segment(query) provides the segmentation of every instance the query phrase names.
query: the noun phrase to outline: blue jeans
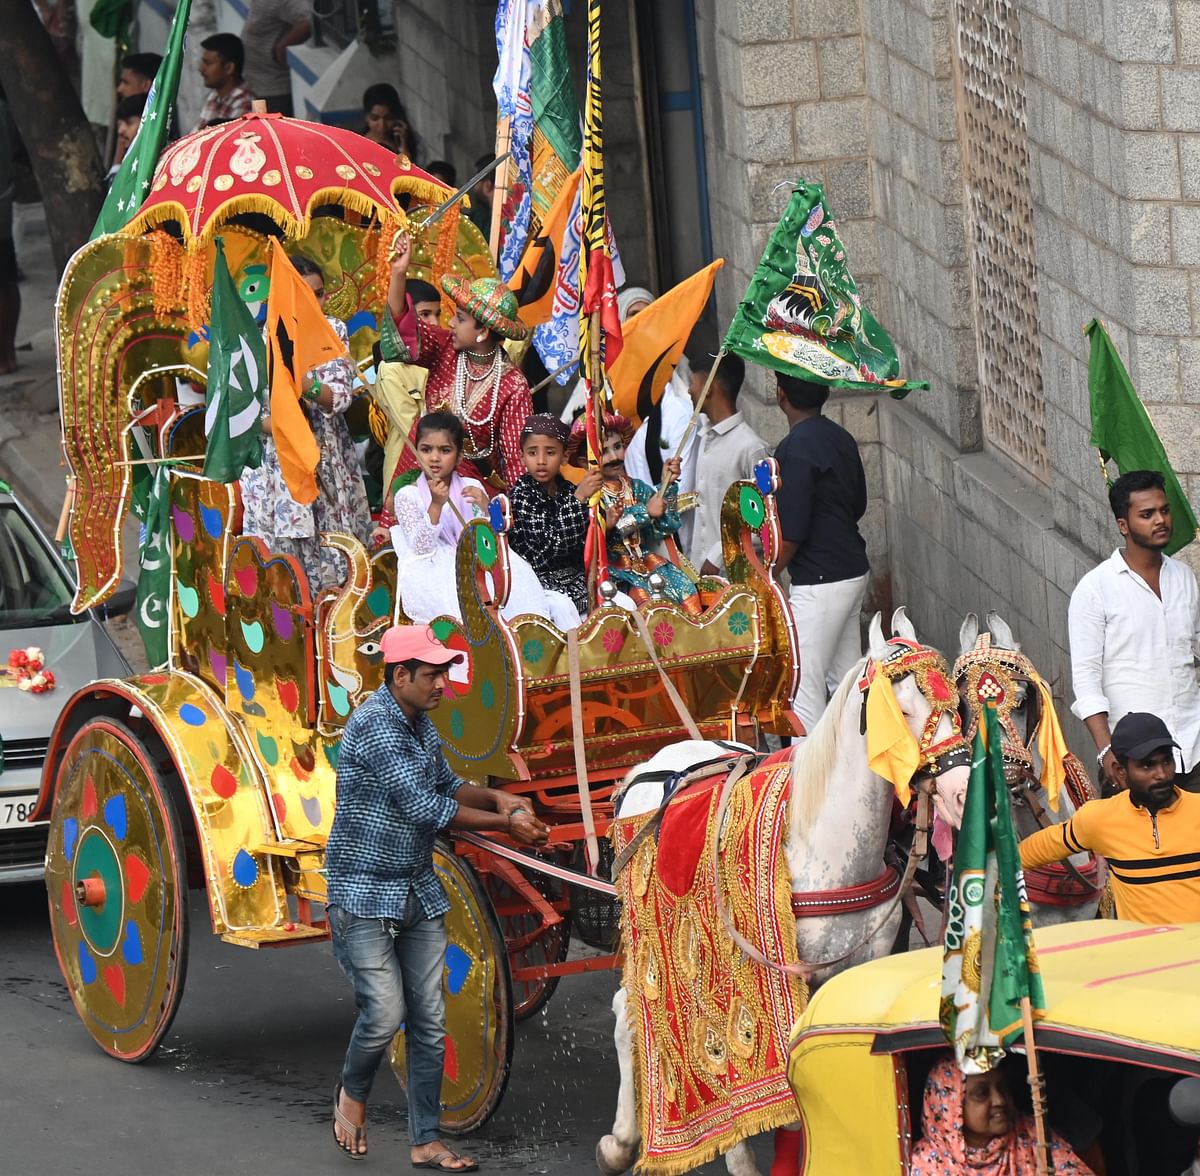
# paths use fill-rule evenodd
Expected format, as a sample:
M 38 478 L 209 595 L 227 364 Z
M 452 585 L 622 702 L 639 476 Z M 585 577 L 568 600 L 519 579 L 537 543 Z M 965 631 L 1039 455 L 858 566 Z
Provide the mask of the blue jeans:
M 407 1068 L 407 1089 L 410 1145 L 419 1146 L 439 1138 L 440 1102 L 445 1046 L 443 971 L 447 940 L 443 916 L 427 919 L 417 899 L 410 895 L 406 917 L 402 920 L 359 917 L 335 905 L 328 908 L 333 951 L 338 964 L 353 984 L 358 1015 L 344 1062 L 341 1085 L 350 1098 L 366 1103 L 377 1071 L 396 1032 L 405 1024 Z

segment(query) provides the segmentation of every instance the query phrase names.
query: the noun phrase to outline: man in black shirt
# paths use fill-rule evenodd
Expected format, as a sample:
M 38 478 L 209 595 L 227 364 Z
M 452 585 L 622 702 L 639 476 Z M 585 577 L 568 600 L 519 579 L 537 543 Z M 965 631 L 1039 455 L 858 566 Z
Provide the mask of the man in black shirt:
M 787 567 L 791 584 L 789 596 L 797 629 L 802 675 L 794 705 L 807 733 L 811 733 L 832 692 L 861 655 L 860 613 L 867 581 L 868 566 L 865 543 L 857 527 L 867 505 L 866 479 L 858 448 L 851 434 L 821 414 L 830 388 L 777 373 L 777 400 L 791 427 L 776 451 L 782 484 L 776 497 L 782 540 L 777 572 Z

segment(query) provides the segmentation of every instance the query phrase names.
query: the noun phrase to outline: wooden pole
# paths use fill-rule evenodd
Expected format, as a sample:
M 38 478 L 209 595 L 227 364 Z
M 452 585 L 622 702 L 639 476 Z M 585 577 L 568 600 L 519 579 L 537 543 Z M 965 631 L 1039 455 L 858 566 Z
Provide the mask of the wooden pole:
M 496 156 L 501 157 L 507 156 L 494 173 L 494 182 L 491 212 L 491 227 L 489 237 L 489 249 L 492 256 L 498 262 L 499 256 L 502 209 L 510 188 L 510 170 L 512 163 L 510 152 L 512 136 L 511 120 L 507 117 L 500 120 L 497 127 Z
M 1053 1168 L 1045 1121 L 1046 1107 L 1044 1085 L 1039 1066 L 1034 1037 L 1034 1025 L 1030 998 L 1026 995 L 1021 1001 L 1023 1032 L 1026 1053 L 1029 1083 L 1031 1091 L 1037 1143 L 1036 1162 L 1038 1176 L 1050 1176 Z
M 601 447 L 599 452 L 589 453 L 590 464 L 602 469 L 601 459 L 604 436 L 603 379 L 601 375 L 600 391 L 595 390 L 594 381 L 595 372 L 601 368 L 601 326 L 600 311 L 592 312 L 587 373 L 589 402 L 587 411 L 592 412 L 595 425 L 597 444 Z M 588 576 L 588 599 L 594 603 L 596 599 L 596 589 L 604 553 L 605 540 L 600 518 L 601 504 L 589 504 L 590 523 L 588 536 L 595 545 Z
M 719 365 L 726 352 L 722 349 L 718 353 L 710 370 L 695 408 L 674 455 L 678 459 L 685 448 L 702 412 Z M 656 490 L 660 496 L 665 493 L 666 485 L 665 479 Z
M 71 512 L 73 508 L 76 494 L 76 478 L 73 476 L 68 478 L 64 500 L 55 534 L 55 544 L 61 544 L 66 536 Z
M 535 394 L 555 380 L 558 376 L 577 365 L 578 360 L 572 359 L 561 365 L 531 389 L 531 396 Z

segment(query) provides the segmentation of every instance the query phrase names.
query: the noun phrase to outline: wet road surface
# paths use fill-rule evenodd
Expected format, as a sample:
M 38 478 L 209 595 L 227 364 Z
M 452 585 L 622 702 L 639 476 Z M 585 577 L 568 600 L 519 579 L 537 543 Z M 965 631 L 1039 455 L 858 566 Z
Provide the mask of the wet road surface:
M 325 944 L 257 952 L 225 945 L 210 934 L 204 895 L 192 893 L 190 954 L 185 992 L 175 1022 L 153 1059 L 140 1065 L 121 1064 L 100 1052 L 75 1015 L 53 954 L 42 886 L 0 887 L 0 1171 L 7 1176 L 118 1176 L 303 1173 L 307 1176 L 349 1172 L 354 1162 L 336 1151 L 330 1127 L 331 1095 L 354 1018 L 352 994 Z M 611 1126 L 617 1083 L 610 1005 L 617 974 L 603 972 L 566 978 L 543 1011 L 517 1027 L 512 1074 L 500 1109 L 484 1127 L 460 1144 L 488 1173 L 594 1173 L 594 1144 Z M 352 1170 L 410 1173 L 403 1094 L 384 1064 L 369 1114 L 371 1156 Z M 706 1175 L 726 1172 L 723 1162 L 701 1168 Z

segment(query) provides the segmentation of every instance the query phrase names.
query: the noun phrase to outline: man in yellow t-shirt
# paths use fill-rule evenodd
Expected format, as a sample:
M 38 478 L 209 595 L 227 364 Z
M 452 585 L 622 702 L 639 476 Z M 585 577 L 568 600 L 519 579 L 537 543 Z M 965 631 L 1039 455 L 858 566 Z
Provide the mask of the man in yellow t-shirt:
M 1181 791 L 1176 785 L 1176 742 L 1163 721 L 1153 714 L 1134 712 L 1123 716 L 1111 733 L 1116 783 L 1121 790 L 1116 795 L 1086 803 L 1066 822 L 1036 832 L 1020 843 L 1021 862 L 1025 869 L 1042 866 L 1088 849 L 1108 859 L 1118 918 L 1152 924 L 1200 922 L 1200 795 Z

